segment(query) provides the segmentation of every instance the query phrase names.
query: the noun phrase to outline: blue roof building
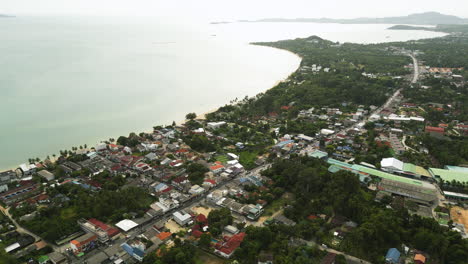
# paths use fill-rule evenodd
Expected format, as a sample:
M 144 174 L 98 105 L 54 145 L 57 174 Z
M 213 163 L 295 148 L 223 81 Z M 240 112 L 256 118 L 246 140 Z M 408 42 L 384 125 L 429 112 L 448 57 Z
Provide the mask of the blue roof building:
M 399 263 L 400 255 L 401 253 L 395 248 L 390 248 L 387 253 L 385 259 L 387 264 L 388 263 L 397 264 Z

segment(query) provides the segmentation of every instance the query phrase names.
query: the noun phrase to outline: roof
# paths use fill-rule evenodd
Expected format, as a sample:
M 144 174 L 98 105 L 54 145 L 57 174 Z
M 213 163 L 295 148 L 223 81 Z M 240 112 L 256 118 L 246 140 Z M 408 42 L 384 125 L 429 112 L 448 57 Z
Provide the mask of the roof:
M 183 214 L 178 211 L 177 211 L 173 213 L 173 216 L 177 218 L 177 219 L 181 221 L 185 221 L 191 218 L 191 215 L 187 214 Z
M 172 234 L 171 232 L 162 232 L 156 235 L 156 237 L 160 239 L 162 241 L 163 241 L 169 238 Z
M 441 127 L 434 127 L 426 126 L 425 129 L 426 132 L 431 132 L 444 133 L 445 129 Z
M 464 172 L 468 173 L 468 168 L 466 167 L 454 166 L 446 165 L 445 168 L 446 169 L 455 171 Z
M 309 157 L 318 158 L 323 158 L 328 156 L 328 153 L 318 150 L 316 150 L 314 151 L 308 155 Z
M 137 226 L 138 226 L 138 224 L 131 220 L 125 219 L 116 224 L 117 227 L 126 232 L 132 229 Z
M 432 176 L 437 176 L 441 178 L 442 180 L 450 182 L 454 180 L 460 182 L 468 182 L 468 172 L 463 172 L 455 170 L 450 170 L 435 168 L 430 168 L 429 171 Z
M 216 170 L 224 168 L 224 166 L 220 164 L 212 166 L 211 165 L 210 170 Z
M 416 254 L 414 258 L 415 261 L 419 261 L 423 263 L 425 263 L 426 259 L 426 257 L 424 255 L 420 254 Z
M 422 167 L 409 163 L 404 163 L 403 166 L 403 171 L 412 173 L 418 175 L 429 177 L 431 177 L 430 173 L 425 169 Z
M 432 185 L 422 181 L 414 179 L 398 176 L 385 172 L 375 169 L 359 165 L 352 165 L 352 169 L 364 173 L 374 176 L 386 179 L 400 182 L 408 184 L 417 185 L 423 187 L 423 186 L 429 188 L 433 189 L 436 188 Z
M 387 259 L 385 260 L 390 260 L 395 262 L 396 263 L 397 263 L 400 257 L 400 252 L 395 248 L 390 248 L 387 253 L 385 258 Z
M 381 167 L 391 167 L 399 170 L 403 170 L 403 162 L 397 159 L 393 158 L 385 158 L 381 160 Z

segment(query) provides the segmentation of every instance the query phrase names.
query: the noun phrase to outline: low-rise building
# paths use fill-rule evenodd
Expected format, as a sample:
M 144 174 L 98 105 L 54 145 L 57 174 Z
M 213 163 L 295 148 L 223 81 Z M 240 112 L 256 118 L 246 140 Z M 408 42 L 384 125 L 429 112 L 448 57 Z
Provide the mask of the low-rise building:
M 184 226 L 186 225 L 192 221 L 192 219 L 191 215 L 186 213 L 183 211 L 176 211 L 178 212 L 173 213 L 173 217 L 174 221 L 178 223 L 180 226 Z

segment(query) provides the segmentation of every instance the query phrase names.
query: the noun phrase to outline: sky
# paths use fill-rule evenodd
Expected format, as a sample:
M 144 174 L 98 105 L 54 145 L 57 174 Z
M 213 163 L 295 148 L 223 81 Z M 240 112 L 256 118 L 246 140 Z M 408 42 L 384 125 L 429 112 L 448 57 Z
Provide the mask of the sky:
M 255 19 L 272 17 L 293 18 L 300 17 L 319 18 L 324 17 L 337 18 L 376 17 L 397 16 L 430 11 L 435 11 L 447 14 L 468 18 L 468 0 L 462 0 L 405 0 L 278 0 L 0 0 L 0 13 L 16 15 L 74 15 L 113 16 L 144 16 L 171 17 L 175 18 L 182 17 L 198 19 L 215 20 Z

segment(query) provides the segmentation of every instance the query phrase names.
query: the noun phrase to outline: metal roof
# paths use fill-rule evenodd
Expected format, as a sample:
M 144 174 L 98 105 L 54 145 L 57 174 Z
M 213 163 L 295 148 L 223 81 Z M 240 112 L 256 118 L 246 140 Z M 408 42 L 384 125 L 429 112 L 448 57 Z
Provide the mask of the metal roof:
M 448 181 L 450 182 L 454 180 L 460 182 L 468 182 L 468 172 L 463 172 L 455 170 L 450 170 L 435 168 L 430 168 L 429 171 L 430 172 L 432 176 L 437 176 L 444 180 L 444 181 Z

